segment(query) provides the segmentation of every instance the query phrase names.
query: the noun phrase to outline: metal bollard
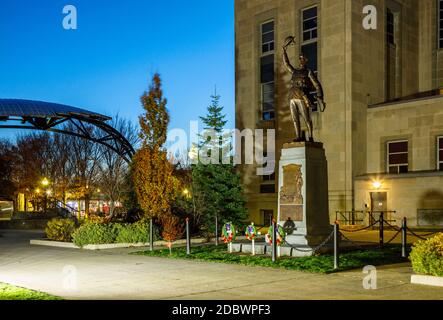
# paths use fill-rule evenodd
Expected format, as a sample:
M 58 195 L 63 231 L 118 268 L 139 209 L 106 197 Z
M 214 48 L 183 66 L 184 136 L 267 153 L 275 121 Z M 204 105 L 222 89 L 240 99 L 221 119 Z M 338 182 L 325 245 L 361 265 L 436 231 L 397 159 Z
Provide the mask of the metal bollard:
M 339 225 L 340 224 L 336 223 L 334 225 L 334 270 L 340 269 L 339 268 L 339 246 L 340 236 Z
M 186 254 L 189 255 L 191 254 L 191 246 L 190 235 L 189 222 L 189 218 L 186 218 Z
M 275 220 L 272 221 L 273 227 L 273 233 L 272 238 L 273 236 L 272 243 L 272 262 L 276 262 L 277 258 L 277 240 L 276 242 L 277 236 L 277 224 Z
M 150 232 L 149 241 L 150 243 L 149 248 L 150 246 L 150 251 L 153 251 L 154 250 L 153 239 L 153 220 L 151 217 L 150 222 Z
M 380 248 L 383 248 L 384 244 L 384 213 L 382 212 L 380 213 L 379 226 L 379 240 Z
M 218 217 L 216 214 L 215 219 L 215 246 L 218 246 L 219 245 L 218 230 Z
M 402 256 L 403 258 L 407 258 L 407 219 L 408 218 L 404 217 L 402 223 Z

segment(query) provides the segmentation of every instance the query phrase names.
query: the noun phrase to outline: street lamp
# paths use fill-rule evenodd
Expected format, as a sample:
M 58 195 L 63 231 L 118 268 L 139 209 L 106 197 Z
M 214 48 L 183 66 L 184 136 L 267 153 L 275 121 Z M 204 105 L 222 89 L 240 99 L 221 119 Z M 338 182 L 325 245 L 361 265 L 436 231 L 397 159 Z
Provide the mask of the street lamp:
M 49 184 L 49 180 L 46 178 L 44 178 L 41 182 L 41 184 L 45 187 L 47 187 Z

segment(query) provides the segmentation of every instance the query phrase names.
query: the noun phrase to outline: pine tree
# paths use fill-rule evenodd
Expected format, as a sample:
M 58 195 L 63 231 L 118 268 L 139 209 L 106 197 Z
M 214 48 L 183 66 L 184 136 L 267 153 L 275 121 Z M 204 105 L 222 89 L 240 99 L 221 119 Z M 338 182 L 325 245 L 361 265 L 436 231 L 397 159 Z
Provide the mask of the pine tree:
M 204 204 L 196 210 L 205 231 L 209 233 L 213 234 L 215 230 L 215 218 L 217 217 L 220 224 L 231 221 L 236 224 L 241 223 L 246 219 L 247 213 L 245 207 L 245 202 L 242 195 L 242 190 L 240 182 L 240 178 L 231 162 L 230 164 L 215 163 L 203 164 L 200 160 L 193 168 L 192 172 L 193 182 L 193 189 L 194 195 L 197 199 L 196 203 Z M 213 94 L 211 103 L 207 110 L 207 115 L 200 118 L 205 126 L 205 130 L 214 130 L 221 137 L 215 141 L 202 140 L 200 144 L 200 148 L 209 146 L 210 152 L 216 148 L 220 149 L 219 154 L 222 155 L 222 150 L 226 143 L 221 135 L 227 122 L 223 113 L 223 107 L 219 105 L 220 96 Z
M 174 171 L 174 167 L 168 160 L 167 153 L 163 148 L 166 139 L 169 116 L 166 106 L 167 102 L 163 97 L 161 86 L 161 80 L 159 75 L 155 73 L 148 92 L 143 93 L 141 100 L 145 112 L 139 117 L 139 121 L 141 129 L 140 134 L 142 145 L 133 157 L 132 176 L 135 190 L 139 204 L 146 218 L 160 218 L 165 215 L 169 215 L 171 211 L 171 204 L 174 200 L 178 189 L 178 181 L 173 175 Z

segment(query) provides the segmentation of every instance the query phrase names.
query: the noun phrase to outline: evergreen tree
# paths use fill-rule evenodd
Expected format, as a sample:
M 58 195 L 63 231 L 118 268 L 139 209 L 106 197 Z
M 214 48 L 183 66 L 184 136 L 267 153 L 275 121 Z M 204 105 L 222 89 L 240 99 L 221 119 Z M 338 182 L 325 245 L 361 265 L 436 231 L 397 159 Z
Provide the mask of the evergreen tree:
M 193 195 L 196 199 L 195 203 L 200 204 L 196 210 L 203 227 L 204 231 L 213 234 L 215 230 L 215 218 L 217 217 L 220 224 L 230 221 L 237 224 L 244 222 L 247 216 L 240 181 L 240 177 L 236 172 L 231 160 L 229 164 L 216 163 L 204 164 L 200 161 L 192 167 L 193 189 Z M 216 141 L 204 140 L 199 145 L 200 148 L 204 147 L 208 148 L 210 152 L 218 147 L 221 159 L 226 142 L 221 135 L 227 122 L 223 113 L 223 107 L 219 105 L 220 96 L 213 94 L 210 106 L 207 109 L 207 115 L 200 118 L 205 126 L 205 130 L 213 130 L 220 136 Z

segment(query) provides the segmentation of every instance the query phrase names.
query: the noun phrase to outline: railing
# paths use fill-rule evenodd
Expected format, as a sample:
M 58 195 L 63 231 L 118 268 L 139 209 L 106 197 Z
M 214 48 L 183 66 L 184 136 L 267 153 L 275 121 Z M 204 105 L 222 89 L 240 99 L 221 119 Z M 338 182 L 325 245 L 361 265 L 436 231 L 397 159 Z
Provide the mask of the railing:
M 342 223 L 340 224 L 350 225 L 354 226 L 355 225 L 363 224 L 365 221 L 364 216 L 365 218 L 365 211 L 336 211 L 336 216 L 335 221 Z
M 343 225 L 353 226 L 360 225 L 364 225 L 367 221 L 369 225 L 373 225 L 375 221 L 378 221 L 380 214 L 384 215 L 386 221 L 390 223 L 394 223 L 397 221 L 393 217 L 396 213 L 396 211 L 358 211 L 352 210 L 354 211 L 336 211 L 335 221 Z

